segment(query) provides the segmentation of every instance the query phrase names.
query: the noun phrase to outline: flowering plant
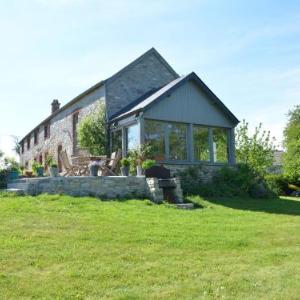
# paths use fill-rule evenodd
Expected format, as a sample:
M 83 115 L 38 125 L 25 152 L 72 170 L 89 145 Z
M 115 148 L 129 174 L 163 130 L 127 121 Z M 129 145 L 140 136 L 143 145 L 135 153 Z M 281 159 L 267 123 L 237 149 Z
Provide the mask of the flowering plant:
M 101 161 L 92 161 L 89 163 L 89 167 L 100 167 L 101 165 Z

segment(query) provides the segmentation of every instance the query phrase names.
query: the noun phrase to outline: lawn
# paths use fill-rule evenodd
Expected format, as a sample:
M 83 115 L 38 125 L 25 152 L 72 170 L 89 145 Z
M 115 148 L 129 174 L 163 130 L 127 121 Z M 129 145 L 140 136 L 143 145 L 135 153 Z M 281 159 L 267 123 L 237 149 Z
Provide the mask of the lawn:
M 178 210 L 167 205 L 154 205 L 146 200 L 112 201 L 106 202 L 91 198 L 75 198 L 63 196 L 13 197 L 2 195 L 0 199 L 0 299 L 171 299 L 299 299 L 300 291 L 300 201 L 286 198 L 269 200 L 231 199 L 202 199 L 194 196 L 190 199 L 198 204 L 199 208 L 191 211 Z

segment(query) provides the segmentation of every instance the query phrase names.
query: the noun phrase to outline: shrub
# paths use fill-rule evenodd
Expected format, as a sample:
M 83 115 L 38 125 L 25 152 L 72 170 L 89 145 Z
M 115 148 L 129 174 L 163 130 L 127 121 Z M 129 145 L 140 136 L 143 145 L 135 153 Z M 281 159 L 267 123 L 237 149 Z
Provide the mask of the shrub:
M 121 165 L 124 167 L 129 167 L 130 165 L 130 160 L 127 158 L 123 158 L 121 161 Z
M 269 189 L 277 195 L 288 195 L 290 192 L 289 187 L 288 189 L 289 180 L 287 176 L 280 174 L 269 174 L 265 176 L 265 180 L 267 185 Z
M 142 163 L 142 167 L 145 171 L 146 170 L 154 166 L 156 162 L 155 161 L 155 160 L 148 159 L 146 160 Z
M 210 183 L 205 183 L 202 179 L 205 174 L 201 171 L 201 167 L 191 167 L 180 173 L 183 192 L 186 194 L 195 194 L 203 196 L 211 196 L 225 197 L 246 196 L 256 198 L 268 197 L 268 196 L 272 195 L 268 189 L 262 177 L 261 177 L 249 166 L 245 164 L 239 164 L 235 167 L 225 166 L 215 173 Z
M 5 189 L 7 186 L 7 179 L 8 171 L 6 170 L 0 170 L 0 189 Z

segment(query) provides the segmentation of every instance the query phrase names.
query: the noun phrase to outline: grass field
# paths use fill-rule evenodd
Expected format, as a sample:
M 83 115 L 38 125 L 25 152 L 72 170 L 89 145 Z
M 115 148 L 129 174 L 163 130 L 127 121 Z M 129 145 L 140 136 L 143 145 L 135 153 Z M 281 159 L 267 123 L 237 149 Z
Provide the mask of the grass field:
M 200 208 L 190 211 L 177 210 L 167 205 L 153 205 L 148 201 L 140 201 L 136 200 L 103 202 L 92 198 L 75 198 L 63 196 L 11 197 L 3 195 L 0 198 L 0 299 L 7 299 L 264 299 L 300 299 L 300 202 L 295 199 L 261 200 L 237 199 L 216 199 L 206 200 L 196 197 L 191 198 Z

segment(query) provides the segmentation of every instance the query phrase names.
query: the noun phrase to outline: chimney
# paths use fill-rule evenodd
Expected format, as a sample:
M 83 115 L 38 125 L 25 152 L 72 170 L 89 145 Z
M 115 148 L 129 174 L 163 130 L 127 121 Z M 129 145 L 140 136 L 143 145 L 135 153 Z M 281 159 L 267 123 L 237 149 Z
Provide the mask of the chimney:
M 56 111 L 60 109 L 60 104 L 58 100 L 56 99 L 54 99 L 51 105 L 52 107 L 52 114 L 56 112 Z

